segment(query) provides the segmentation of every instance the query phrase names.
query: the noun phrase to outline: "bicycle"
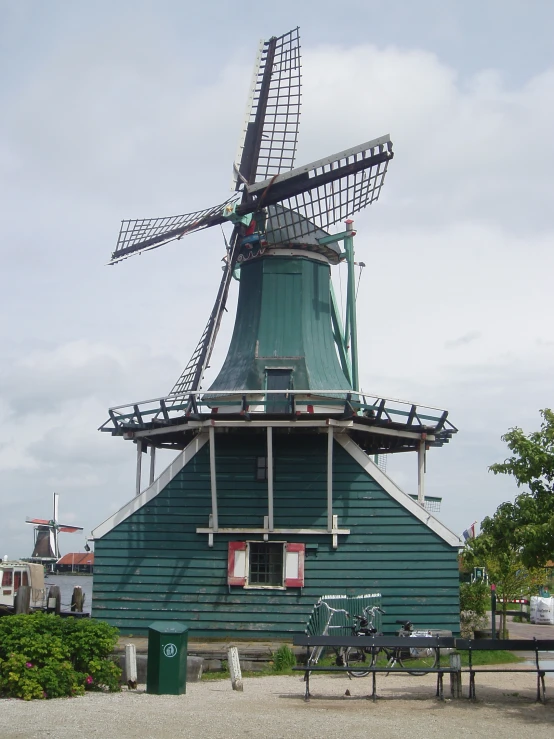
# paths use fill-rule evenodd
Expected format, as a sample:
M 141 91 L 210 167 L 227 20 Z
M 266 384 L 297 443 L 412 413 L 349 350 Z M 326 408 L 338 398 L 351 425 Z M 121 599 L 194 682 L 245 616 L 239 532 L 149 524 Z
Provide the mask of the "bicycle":
M 402 668 L 407 668 L 409 674 L 416 676 L 425 674 L 429 670 L 436 666 L 439 656 L 437 648 L 410 648 L 408 643 L 405 647 L 369 647 L 365 648 L 349 647 L 346 651 L 344 658 L 347 666 L 352 666 L 354 669 L 348 671 L 349 676 L 355 678 L 364 677 L 370 674 L 371 670 L 358 668 L 375 666 L 380 655 L 384 655 L 387 661 L 386 665 L 391 671 L 397 665 Z M 358 623 L 353 629 L 353 633 L 358 636 L 375 636 L 379 635 L 373 624 L 377 611 L 384 615 L 385 611 L 377 606 L 364 608 L 361 616 L 353 616 Z M 396 623 L 403 625 L 398 635 L 409 638 L 411 636 L 430 636 L 430 631 L 414 631 L 412 623 L 408 620 L 397 620 Z

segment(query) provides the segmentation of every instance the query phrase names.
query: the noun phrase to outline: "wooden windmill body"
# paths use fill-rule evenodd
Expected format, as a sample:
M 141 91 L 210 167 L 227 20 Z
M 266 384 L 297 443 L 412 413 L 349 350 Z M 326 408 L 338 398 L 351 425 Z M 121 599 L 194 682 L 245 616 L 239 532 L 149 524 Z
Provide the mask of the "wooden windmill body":
M 112 263 L 201 229 L 228 222 L 234 224 L 225 255 L 225 268 L 211 315 L 192 358 L 168 396 L 113 409 L 101 430 L 133 441 L 137 448 L 136 497 L 92 532 L 96 543 L 93 614 L 136 634 L 155 618 L 181 619 L 199 634 L 218 636 L 247 631 L 258 636 L 286 634 L 299 629 L 316 600 L 324 593 L 381 591 L 391 617 L 413 617 L 417 624 L 457 629 L 457 537 L 425 510 L 423 479 L 426 450 L 446 443 L 455 431 L 445 412 L 359 392 L 352 215 L 378 199 L 393 152 L 388 135 L 294 169 L 300 110 L 300 49 L 298 29 L 260 45 L 241 146 L 234 168 L 235 197 L 204 211 L 166 218 L 124 221 Z M 228 355 L 209 389 L 202 386 L 233 277 L 240 279 L 237 312 Z M 419 493 L 417 502 L 401 491 L 375 464 L 375 456 L 414 450 L 418 456 Z M 348 265 L 347 307 L 343 322 L 332 289 L 331 268 L 342 261 Z M 173 463 L 156 478 L 155 451 L 162 447 L 179 453 Z M 150 451 L 149 486 L 142 487 L 142 458 Z M 334 224 L 342 224 L 336 234 L 326 230 Z

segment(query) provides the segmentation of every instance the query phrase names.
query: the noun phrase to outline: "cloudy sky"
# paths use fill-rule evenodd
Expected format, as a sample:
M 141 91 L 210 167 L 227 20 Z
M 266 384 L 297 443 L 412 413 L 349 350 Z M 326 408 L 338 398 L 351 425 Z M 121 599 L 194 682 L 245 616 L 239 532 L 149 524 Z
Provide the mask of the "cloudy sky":
M 444 497 L 440 518 L 457 533 L 516 494 L 513 482 L 488 474 L 487 466 L 506 457 L 500 435 L 515 424 L 529 431 L 539 427 L 539 408 L 553 406 L 554 328 L 552 323 L 554 120 L 553 4 L 539 0 L 356 0 L 270 3 L 172 0 L 103 2 L 0 0 L 0 208 L 1 216 L 0 407 L 0 555 L 29 556 L 33 531 L 23 523 L 26 516 L 50 517 L 52 491 L 60 493 L 60 518 L 91 530 L 134 495 L 134 447 L 97 431 L 110 406 L 167 394 L 194 349 L 212 305 L 224 249 L 220 233 L 200 233 L 110 268 L 106 266 L 122 218 L 157 216 L 196 210 L 226 199 L 258 39 L 302 27 L 303 102 L 298 165 L 390 132 L 396 151 L 380 201 L 355 218 L 357 257 L 368 265 L 360 282 L 359 321 L 362 389 L 448 409 L 459 432 L 449 446 L 429 453 L 427 493 Z M 387 470 L 408 493 L 416 490 L 416 458 L 391 459 Z M 220 367 L 232 329 L 232 310 L 225 320 L 211 366 Z M 61 538 L 62 552 L 81 549 L 85 538 L 78 534 Z

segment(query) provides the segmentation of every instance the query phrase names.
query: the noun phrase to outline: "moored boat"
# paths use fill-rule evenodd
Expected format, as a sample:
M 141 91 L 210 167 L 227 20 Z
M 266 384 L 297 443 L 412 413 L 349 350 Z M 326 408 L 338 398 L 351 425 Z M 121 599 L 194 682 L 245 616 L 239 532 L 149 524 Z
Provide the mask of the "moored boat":
M 30 586 L 30 610 L 44 610 L 47 603 L 47 597 L 44 579 L 44 569 L 42 565 L 16 560 L 10 561 L 6 556 L 0 562 L 0 614 L 13 613 L 15 608 L 15 598 L 20 586 Z

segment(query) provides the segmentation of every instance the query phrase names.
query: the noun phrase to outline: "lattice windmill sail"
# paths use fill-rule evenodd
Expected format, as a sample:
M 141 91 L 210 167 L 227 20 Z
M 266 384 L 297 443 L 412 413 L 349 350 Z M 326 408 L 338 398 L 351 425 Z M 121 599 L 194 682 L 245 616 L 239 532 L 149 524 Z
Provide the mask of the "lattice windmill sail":
M 393 152 L 389 136 L 384 136 L 294 169 L 299 127 L 301 73 L 299 32 L 297 27 L 288 33 L 261 43 L 251 87 L 246 118 L 234 170 L 233 186 L 237 194 L 217 205 L 196 212 L 166 217 L 123 221 L 116 248 L 110 260 L 113 264 L 135 254 L 150 250 L 194 232 L 230 221 L 234 224 L 223 275 L 210 317 L 192 357 L 168 397 L 176 399 L 199 389 L 213 348 L 227 299 L 230 284 L 237 262 L 251 255 L 250 248 L 291 247 L 327 237 L 326 228 L 356 213 L 378 199 Z M 335 264 L 339 258 L 337 250 L 319 247 L 315 246 Z
M 242 136 L 233 168 L 234 175 L 233 188 L 238 191 L 242 184 L 250 184 L 258 180 L 265 180 L 293 168 L 297 145 L 300 115 L 301 71 L 299 29 L 297 28 L 278 38 L 273 38 L 266 42 L 261 41 L 255 65 Z M 258 157 L 253 156 L 257 150 Z

